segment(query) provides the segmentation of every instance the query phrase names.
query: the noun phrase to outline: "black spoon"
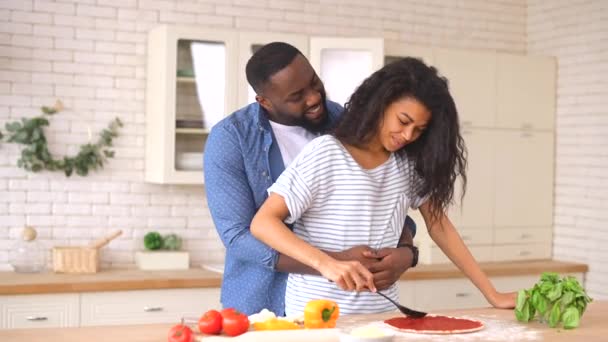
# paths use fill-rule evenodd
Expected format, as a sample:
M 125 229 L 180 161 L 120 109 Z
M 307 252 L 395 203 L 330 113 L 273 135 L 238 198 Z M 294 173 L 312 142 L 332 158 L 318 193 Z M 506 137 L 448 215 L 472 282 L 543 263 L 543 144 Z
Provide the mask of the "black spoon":
M 421 318 L 427 315 L 427 313 L 410 309 L 396 302 L 384 294 L 378 291 L 376 293 L 380 295 L 389 301 L 396 306 L 399 310 L 401 312 L 407 316 L 409 316 L 413 318 Z

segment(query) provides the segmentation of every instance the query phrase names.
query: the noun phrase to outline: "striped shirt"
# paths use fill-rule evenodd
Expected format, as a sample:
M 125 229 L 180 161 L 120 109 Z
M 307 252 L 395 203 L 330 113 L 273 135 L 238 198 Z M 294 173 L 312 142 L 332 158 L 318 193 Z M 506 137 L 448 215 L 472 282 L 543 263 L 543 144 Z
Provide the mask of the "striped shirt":
M 374 169 L 363 169 L 352 157 L 342 144 L 334 136 L 324 135 L 311 141 L 267 191 L 282 195 L 290 212 L 285 222 L 294 223 L 294 233 L 315 247 L 329 251 L 341 251 L 359 245 L 367 245 L 373 248 L 396 247 L 406 218 L 408 208 L 417 208 L 424 200 L 416 195 L 418 187 L 422 185 L 420 178 L 416 176 L 411 162 L 395 153 L 391 154 L 386 162 Z M 355 292 L 343 291 L 335 284 L 320 276 L 295 274 L 289 274 L 285 298 L 287 315 L 301 315 L 307 302 L 313 299 L 329 299 L 337 302 L 342 314 L 365 313 L 374 313 L 395 310 L 386 299 L 370 292 Z M 382 291 L 398 301 L 397 285 Z

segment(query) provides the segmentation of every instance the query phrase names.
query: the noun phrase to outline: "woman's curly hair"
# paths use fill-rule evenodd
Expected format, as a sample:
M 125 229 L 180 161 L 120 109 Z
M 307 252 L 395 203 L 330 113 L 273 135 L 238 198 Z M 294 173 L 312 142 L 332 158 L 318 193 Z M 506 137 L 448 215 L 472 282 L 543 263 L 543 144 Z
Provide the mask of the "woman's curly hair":
M 398 152 L 413 162 L 417 175 L 424 180 L 423 185 L 418 191 L 418 196 L 428 196 L 431 211 L 433 218 L 438 218 L 440 214 L 446 212 L 449 205 L 453 203 L 454 185 L 458 175 L 462 178 L 462 201 L 466 187 L 466 160 L 467 154 L 464 141 L 460 134 L 458 114 L 454 101 L 449 91 L 447 79 L 439 75 L 436 68 L 427 65 L 419 59 L 407 57 L 388 64 L 368 77 L 356 90 L 345 105 L 345 111 L 334 131 L 334 136 L 344 143 L 359 147 L 365 146 L 378 133 L 384 117 L 385 110 L 394 102 L 403 98 L 413 98 L 424 104 L 431 114 L 431 119 L 426 129 L 417 140 L 407 145 Z

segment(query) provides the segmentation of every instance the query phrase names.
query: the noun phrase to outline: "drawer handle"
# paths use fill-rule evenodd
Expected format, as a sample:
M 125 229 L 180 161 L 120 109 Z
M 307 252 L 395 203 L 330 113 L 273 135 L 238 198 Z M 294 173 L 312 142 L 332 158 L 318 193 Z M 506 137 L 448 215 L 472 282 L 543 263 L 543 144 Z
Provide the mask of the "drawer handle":
M 462 298 L 470 296 L 470 294 L 468 293 L 456 293 L 456 297 L 458 297 Z
M 521 256 L 527 256 L 531 254 L 531 252 L 529 251 L 520 251 L 519 254 Z
M 47 321 L 48 319 L 47 317 L 43 316 L 30 316 L 26 317 L 26 320 L 31 321 Z
M 531 237 L 531 235 L 529 234 L 524 234 L 526 233 L 520 235 L 521 239 L 527 239 Z
M 463 235 L 462 238 L 463 241 L 468 241 L 472 238 L 471 237 L 467 235 Z
M 143 308 L 144 312 L 156 312 L 163 311 L 163 308 L 161 307 L 147 307 L 147 306 Z

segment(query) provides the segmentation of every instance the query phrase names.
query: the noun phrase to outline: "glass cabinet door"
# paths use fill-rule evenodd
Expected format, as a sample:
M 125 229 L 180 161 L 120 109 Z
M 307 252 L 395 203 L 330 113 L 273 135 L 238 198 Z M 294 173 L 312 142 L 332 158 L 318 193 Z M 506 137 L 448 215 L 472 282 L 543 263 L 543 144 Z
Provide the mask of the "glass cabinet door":
M 342 105 L 347 102 L 351 95 L 364 79 L 383 66 L 384 62 L 384 44 L 382 38 L 354 38 L 332 37 L 311 37 L 310 42 L 310 62 L 323 82 L 329 99 Z

